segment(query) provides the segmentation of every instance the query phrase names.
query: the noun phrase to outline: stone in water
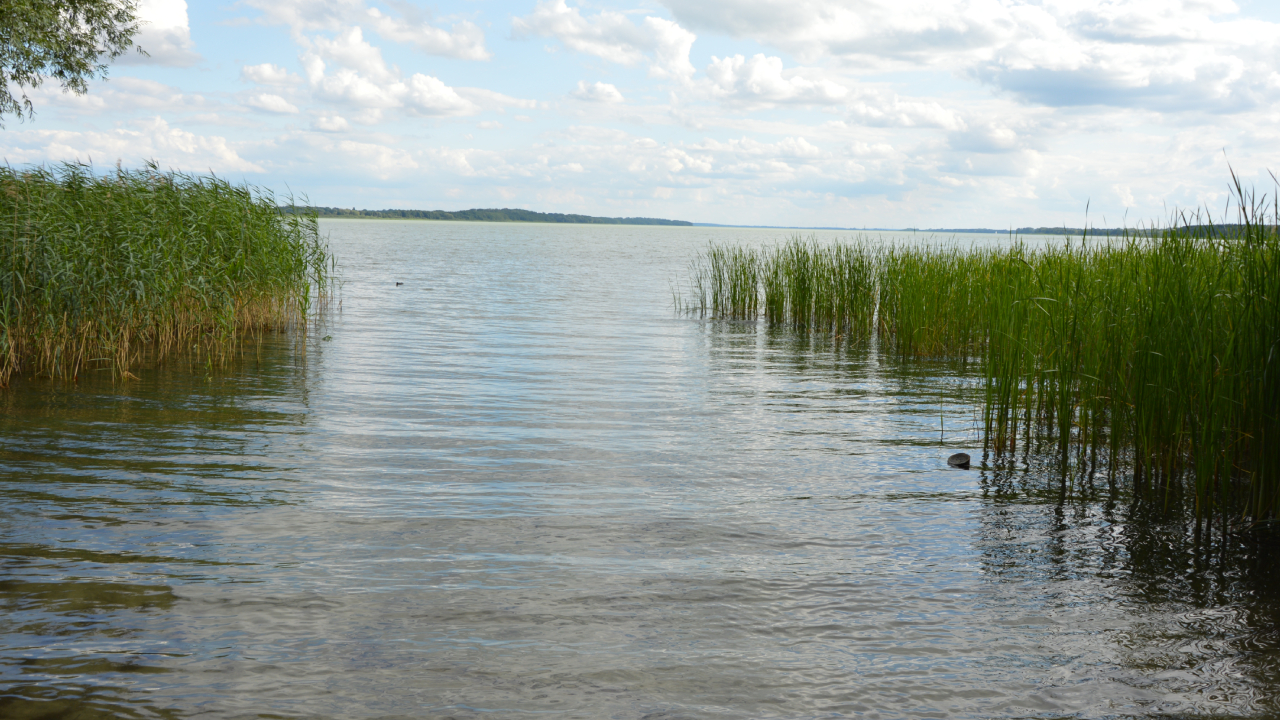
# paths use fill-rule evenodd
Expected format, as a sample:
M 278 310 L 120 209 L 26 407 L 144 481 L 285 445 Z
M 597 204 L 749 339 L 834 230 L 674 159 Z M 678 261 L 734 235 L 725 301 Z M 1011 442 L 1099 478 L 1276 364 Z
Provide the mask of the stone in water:
M 957 453 L 950 456 L 947 461 L 948 465 L 954 467 L 965 469 L 968 469 L 970 465 L 970 455 L 963 453 Z

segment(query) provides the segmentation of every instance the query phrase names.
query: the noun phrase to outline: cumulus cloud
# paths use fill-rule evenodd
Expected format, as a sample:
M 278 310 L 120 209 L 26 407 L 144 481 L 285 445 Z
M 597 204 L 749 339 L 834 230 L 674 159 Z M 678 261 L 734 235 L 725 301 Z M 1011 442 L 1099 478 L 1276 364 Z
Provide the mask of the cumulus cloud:
M 1113 185 L 1112 190 L 1114 191 L 1122 206 L 1126 208 L 1130 208 L 1136 205 L 1131 189 L 1126 185 Z
M 245 104 L 256 109 L 271 113 L 282 114 L 295 114 L 299 112 L 298 108 L 279 95 L 264 93 L 259 93 L 251 96 L 245 100 Z
M 748 106 L 786 103 L 827 105 L 841 103 L 849 94 L 848 89 L 837 83 L 823 79 L 809 79 L 802 70 L 784 70 L 781 58 L 757 54 L 750 59 L 737 55 L 721 59 L 714 57 L 705 71 L 710 81 L 713 95 L 731 104 Z
M 1023 177 L 1036 175 L 1042 163 L 1041 154 L 1032 150 L 1024 149 L 1006 153 L 982 153 L 972 154 L 962 153 L 945 156 L 936 163 L 936 168 L 943 172 L 974 177 Z
M 858 97 L 848 103 L 850 121 L 862 125 L 877 127 L 920 128 L 938 128 L 956 131 L 965 129 L 966 125 L 959 113 L 944 107 L 936 101 L 900 98 L 897 94 L 863 91 Z
M 351 141 L 341 141 L 332 148 L 338 154 L 363 164 L 379 179 L 385 180 L 419 168 L 419 164 L 414 160 L 412 154 L 402 149 L 374 143 Z
M 1105 105 L 1217 112 L 1235 112 L 1273 103 L 1280 98 L 1280 84 L 1276 83 L 1275 58 L 1280 50 L 1280 25 L 1265 23 L 1216 23 L 1204 12 L 1184 12 L 1170 18 L 1168 12 L 1150 12 L 1140 19 L 1126 14 L 1092 12 L 1075 14 L 1020 11 L 1019 15 L 1040 15 L 1025 23 L 1019 36 L 988 58 L 973 63 L 968 70 L 970 75 L 1032 103 L 1053 106 Z
M 83 95 L 61 92 L 56 85 L 46 84 L 29 92 L 38 108 L 47 105 L 68 111 L 100 116 L 104 114 L 125 114 L 143 111 L 148 113 L 205 111 L 215 108 L 217 104 L 198 94 L 184 92 L 176 87 L 155 81 L 127 76 L 119 76 L 91 87 L 89 92 Z
M 647 16 L 639 26 L 620 12 L 604 11 L 589 17 L 583 16 L 579 8 L 568 6 L 564 0 L 542 0 L 530 15 L 512 19 L 513 35 L 518 38 L 534 36 L 555 37 L 569 49 L 630 67 L 648 61 L 650 76 L 687 81 L 696 71 L 688 58 L 696 36 L 670 20 Z
M 958 150 L 985 153 L 1002 153 L 1009 152 L 1019 149 L 1019 139 L 1016 132 L 1000 123 L 992 122 L 978 123 L 970 127 L 950 133 L 948 139 L 950 148 Z
M 281 86 L 295 83 L 299 80 L 298 76 L 279 66 L 269 63 L 263 63 L 258 65 L 244 66 L 241 71 L 241 80 L 262 85 L 275 86 Z
M 1011 93 L 1026 102 L 1050 106 L 1105 105 L 1177 110 L 1239 111 L 1277 101 L 1280 95 L 1274 61 L 1280 49 L 1280 23 L 1222 19 L 1239 10 L 1230 0 L 1116 0 L 1103 4 L 1054 1 L 1033 4 L 1014 0 L 968 0 L 943 4 L 928 0 L 743 0 L 731 3 L 714 0 L 662 0 L 683 26 L 750 39 L 787 51 L 806 63 L 832 59 L 855 71 L 902 69 L 941 69 L 961 73 Z
M 217 172 L 264 172 L 263 167 L 241 157 L 232 143 L 222 136 L 199 135 L 170 126 L 165 120 L 156 117 L 135 123 L 131 127 L 102 132 L 55 130 L 27 130 L 6 132 L 0 140 L 0 151 L 10 162 L 19 163 L 70 161 L 92 161 L 102 164 L 113 164 L 118 158 L 130 165 L 139 165 L 148 160 L 155 160 L 161 167 L 200 172 L 211 170 Z
M 539 105 L 536 100 L 515 98 L 498 92 L 482 88 L 466 87 L 455 88 L 459 95 L 484 110 L 494 110 L 502 113 L 507 107 L 529 109 L 535 108 Z
M 437 78 L 417 73 L 410 78 L 407 84 L 408 90 L 404 100 L 405 107 L 424 115 L 469 115 L 480 111 L 477 105 L 461 97 L 453 88 L 447 86 Z
M 93 158 L 101 164 L 157 157 L 166 166 L 234 172 L 270 171 L 263 183 L 332 190 L 331 204 L 363 202 L 372 187 L 411 198 L 469 197 L 461 202 L 582 202 L 588 214 L 651 215 L 724 222 L 852 224 L 852 218 L 882 225 L 1050 224 L 1079 215 L 1086 199 L 1143 214 L 1163 200 L 1194 206 L 1212 199 L 1226 173 L 1219 151 L 1227 145 L 1237 166 L 1264 167 L 1280 142 L 1280 27 L 1260 20 L 1234 20 L 1230 3 L 1141 0 L 957 0 L 953 3 L 900 0 L 663 0 L 672 13 L 609 1 L 534 0 L 511 19 L 502 5 L 465 4 L 468 20 L 419 14 L 404 0 L 239 0 L 274 41 L 248 48 L 201 46 L 207 72 L 167 75 L 177 86 L 117 74 L 82 97 L 60 92 L 56 85 L 33 90 L 44 117 L 0 136 L 0 149 L 11 162 Z M 457 63 L 426 60 L 419 51 L 468 60 L 489 57 L 480 28 L 498 27 L 510 18 L 515 38 L 538 38 L 563 53 L 532 58 L 524 74 L 549 81 L 526 86 L 534 101 L 497 92 L 523 86 L 508 73 L 487 76 L 492 89 L 455 86 Z M 155 61 L 182 64 L 195 59 L 185 4 L 146 3 L 170 12 L 171 52 Z M 565 118 L 593 114 L 610 127 L 564 127 Z M 297 63 L 280 61 L 277 43 L 296 42 Z M 467 117 L 464 123 L 422 123 L 419 117 Z M 621 104 L 595 114 L 577 101 Z M 710 44 L 691 62 L 695 31 Z M 238 75 L 244 85 L 231 94 L 220 84 Z M 274 113 L 285 121 L 265 123 L 250 113 Z M 564 190 L 560 196 L 538 194 L 549 186 Z M 1169 177 L 1192 178 L 1169 188 Z M 52 132 L 95 127 L 102 132 Z
M 383 83 L 396 79 L 399 73 L 384 62 L 381 49 L 364 40 L 362 29 L 357 26 L 344 29 L 335 38 L 317 38 L 312 45 L 313 49 L 312 55 L 328 60 L 358 73 L 374 82 Z
M 429 14 L 407 3 L 394 3 L 401 13 L 398 17 L 389 15 L 361 0 L 246 0 L 246 4 L 261 11 L 263 23 L 288 25 L 298 41 L 305 41 L 306 33 L 323 32 L 339 32 L 353 25 L 369 27 L 383 38 L 395 42 L 412 44 L 424 53 L 468 60 L 487 60 L 492 56 L 485 48 L 483 31 L 472 22 L 464 20 L 453 23 L 448 31 L 433 25 Z
M 203 59 L 194 50 L 194 44 L 191 40 L 186 0 L 140 0 L 137 7 L 137 16 L 141 23 L 140 31 L 134 38 L 134 44 L 146 51 L 147 55 L 134 52 L 126 53 L 115 61 L 121 64 L 155 64 L 173 67 L 190 67 Z
M 940 3 L 929 0 L 741 0 L 732 4 L 715 0 L 663 0 L 676 18 L 687 27 L 749 38 L 789 51 L 805 63 L 826 56 L 856 57 L 879 65 L 894 59 L 925 63 L 941 55 L 987 47 L 1010 32 L 1005 9 L 996 0 L 969 0 L 956 3 Z
M 481 109 L 477 104 L 463 97 L 436 77 L 416 73 L 406 79 L 402 78 L 397 68 L 386 64 L 379 49 L 364 40 L 361 28 L 354 27 L 341 32 L 336 38 L 315 40 L 312 48 L 301 56 L 308 83 L 317 97 L 323 100 L 376 110 L 403 108 L 416 114 L 434 116 L 454 116 L 475 114 Z M 338 66 L 330 72 L 327 61 Z
M 760 159 L 813 159 L 823 155 L 822 151 L 803 137 L 788 137 L 774 143 L 762 142 L 749 137 L 722 141 L 708 139 L 694 146 L 698 150 L 732 156 L 739 159 L 745 158 Z
M 323 115 L 314 119 L 311 125 L 312 129 L 324 132 L 334 133 L 347 131 L 350 127 L 350 123 L 344 118 L 338 115 Z
M 746 136 L 725 141 L 709 138 L 697 143 L 671 145 L 648 137 L 636 137 L 620 131 L 600 127 L 576 126 L 567 129 L 555 146 L 545 148 L 539 161 L 543 167 L 560 171 L 586 172 L 609 177 L 608 184 L 621 183 L 633 187 L 699 187 L 718 186 L 732 177 L 735 183 L 788 183 L 802 177 L 846 172 L 847 164 L 842 153 L 822 149 L 802 137 L 786 137 L 775 142 L 764 142 Z M 513 163 L 517 173 L 522 165 Z
M 579 81 L 576 88 L 571 94 L 578 99 L 589 102 L 615 103 L 624 101 L 623 96 L 615 86 L 609 83 L 597 82 L 589 84 L 584 81 Z

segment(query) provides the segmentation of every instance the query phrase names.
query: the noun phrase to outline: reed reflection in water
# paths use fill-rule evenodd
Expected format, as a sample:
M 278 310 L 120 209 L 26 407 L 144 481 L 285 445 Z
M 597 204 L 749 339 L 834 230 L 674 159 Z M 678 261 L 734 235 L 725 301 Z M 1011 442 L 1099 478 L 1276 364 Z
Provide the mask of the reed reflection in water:
M 336 221 L 324 223 L 346 268 L 341 311 L 310 338 L 305 362 L 284 339 L 269 339 L 223 375 L 178 366 L 128 385 L 27 383 L 6 394 L 0 428 L 1 716 L 34 717 L 75 707 L 90 717 L 479 717 L 543 712 L 566 717 L 1053 717 L 1276 713 L 1276 556 L 1260 546 L 1207 558 L 1175 523 L 1138 518 L 1104 484 L 1068 492 L 1034 460 L 988 472 L 948 470 L 944 458 L 957 449 L 981 457 L 970 368 L 945 363 L 899 362 L 862 343 L 777 332 L 756 324 L 701 323 L 673 316 L 666 285 L 716 230 Z

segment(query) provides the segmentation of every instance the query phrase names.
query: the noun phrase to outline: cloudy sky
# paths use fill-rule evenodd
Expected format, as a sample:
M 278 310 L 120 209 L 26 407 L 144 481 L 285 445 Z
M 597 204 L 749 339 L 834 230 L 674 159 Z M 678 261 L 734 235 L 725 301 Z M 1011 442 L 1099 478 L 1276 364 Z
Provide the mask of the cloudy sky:
M 221 175 L 272 189 L 305 194 L 314 204 L 366 208 L 454 209 L 504 207 L 613 216 L 652 216 L 731 224 L 863 227 L 998 227 L 1084 223 L 1116 225 L 1163 218 L 1174 207 L 1224 207 L 1230 165 L 1262 191 L 1274 189 L 1267 169 L 1280 173 L 1280 3 L 1251 0 L 966 0 L 512 0 L 508 2 L 381 0 L 141 0 L 146 27 L 137 40 L 151 57 L 123 57 L 85 97 L 62 94 L 54 82 L 31 93 L 37 115 L 24 123 L 4 117 L 0 153 L 11 165 L 80 160 L 105 168 L 155 159 L 162 167 Z

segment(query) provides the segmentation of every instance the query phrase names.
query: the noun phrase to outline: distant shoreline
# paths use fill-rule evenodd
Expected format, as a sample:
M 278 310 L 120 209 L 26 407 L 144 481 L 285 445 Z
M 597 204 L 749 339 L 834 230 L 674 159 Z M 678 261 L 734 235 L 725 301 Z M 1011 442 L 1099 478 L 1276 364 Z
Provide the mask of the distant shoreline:
M 321 218 L 378 219 L 406 219 L 487 222 L 521 222 L 565 224 L 655 225 L 660 226 L 691 226 L 694 224 L 686 221 L 639 217 L 599 217 L 571 214 L 547 213 L 518 209 L 474 209 L 459 211 L 435 211 L 390 209 L 382 210 L 362 210 L 316 206 L 283 206 L 279 209 L 285 213 L 312 212 Z
M 318 218 L 339 219 L 397 219 L 477 222 L 516 222 L 562 224 L 596 224 L 763 229 L 803 231 L 837 231 L 858 233 L 881 232 L 924 234 L 969 234 L 1082 236 L 1086 233 L 1091 236 L 1114 237 L 1150 235 L 1152 228 L 1117 228 L 1023 227 L 1002 230 L 986 228 L 866 228 L 819 226 L 734 225 L 639 217 L 601 217 L 571 214 L 549 213 L 518 209 L 474 209 L 459 211 L 434 211 L 393 209 L 379 210 L 363 210 L 317 206 L 280 206 L 280 211 L 285 213 L 314 212 Z M 1231 224 L 1219 224 L 1212 226 L 1215 231 L 1230 231 L 1239 227 Z M 1187 229 L 1205 230 L 1210 226 L 1192 226 Z

